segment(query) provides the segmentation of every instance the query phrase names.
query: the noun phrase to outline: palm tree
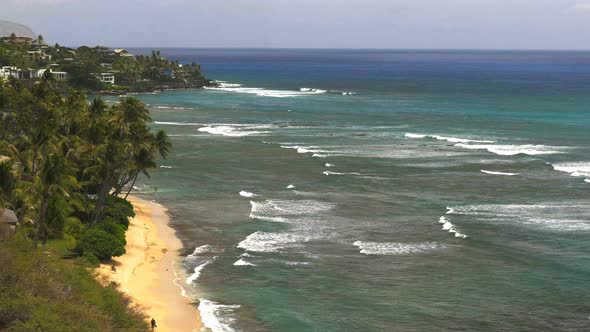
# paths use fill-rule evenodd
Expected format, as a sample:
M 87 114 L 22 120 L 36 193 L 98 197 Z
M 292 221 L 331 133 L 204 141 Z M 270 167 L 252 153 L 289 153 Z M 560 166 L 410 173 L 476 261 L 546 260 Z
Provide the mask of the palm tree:
M 7 206 L 11 205 L 11 200 L 12 192 L 16 184 L 16 180 L 12 172 L 12 168 L 13 162 L 8 160 L 0 162 L 0 209 Z
M 164 130 L 160 130 L 156 133 L 155 138 L 155 145 L 157 152 L 162 159 L 167 159 L 168 154 L 172 146 L 171 140 Z
M 120 103 L 112 107 L 111 119 L 109 121 L 113 126 L 119 136 L 124 137 L 132 134 L 132 131 L 140 129 L 144 129 L 147 122 L 151 121 L 151 118 L 149 114 L 149 110 L 145 107 L 145 105 L 135 98 L 130 97 L 128 98 L 123 98 Z
M 60 195 L 69 196 L 69 192 L 80 187 L 74 175 L 76 170 L 66 159 L 59 155 L 55 154 L 50 154 L 45 159 L 43 164 L 34 178 L 31 189 L 39 196 L 40 206 L 37 218 L 35 225 L 37 229 L 34 240 L 34 246 L 36 247 L 42 233 L 45 232 L 45 217 L 49 200 L 52 195 Z
M 145 174 L 149 179 L 150 177 L 148 170 L 157 167 L 152 153 L 148 149 L 142 148 L 134 157 L 134 172 L 133 181 L 130 186 L 124 198 L 126 199 L 130 193 L 137 179 L 139 174 L 141 173 Z

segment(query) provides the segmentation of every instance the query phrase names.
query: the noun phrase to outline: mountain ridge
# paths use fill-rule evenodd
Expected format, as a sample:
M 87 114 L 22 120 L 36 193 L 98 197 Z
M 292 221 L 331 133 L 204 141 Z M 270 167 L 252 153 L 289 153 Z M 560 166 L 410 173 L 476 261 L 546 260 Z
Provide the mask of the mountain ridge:
M 27 26 L 22 24 L 4 20 L 0 20 L 0 37 L 7 37 L 14 33 L 19 37 L 27 37 L 35 39 L 37 36 L 33 30 Z

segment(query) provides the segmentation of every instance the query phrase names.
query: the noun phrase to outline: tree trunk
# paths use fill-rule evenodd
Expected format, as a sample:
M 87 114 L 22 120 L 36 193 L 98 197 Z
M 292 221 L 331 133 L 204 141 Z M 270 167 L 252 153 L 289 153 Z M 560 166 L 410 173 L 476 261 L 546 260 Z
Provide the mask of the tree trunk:
M 123 175 L 122 175 L 120 180 L 117 184 L 115 190 L 113 194 L 113 196 L 118 196 L 121 192 L 124 186 L 128 181 L 127 177 L 128 173 L 128 171 L 127 169 Z
M 42 199 L 42 203 L 37 222 L 36 223 L 36 227 L 37 229 L 34 240 L 34 247 L 37 247 L 38 243 L 43 227 L 42 227 L 44 222 L 45 216 L 47 209 L 49 197 L 49 194 L 47 190 L 43 192 Z
M 104 207 L 110 186 L 106 183 L 102 183 L 100 187 L 96 203 L 95 208 L 91 222 L 92 225 L 95 225 L 98 221 L 102 215 Z
M 131 191 L 132 190 L 135 183 L 138 177 L 139 172 L 136 172 L 136 173 L 133 180 L 132 184 L 131 184 L 127 193 L 124 198 L 126 200 Z

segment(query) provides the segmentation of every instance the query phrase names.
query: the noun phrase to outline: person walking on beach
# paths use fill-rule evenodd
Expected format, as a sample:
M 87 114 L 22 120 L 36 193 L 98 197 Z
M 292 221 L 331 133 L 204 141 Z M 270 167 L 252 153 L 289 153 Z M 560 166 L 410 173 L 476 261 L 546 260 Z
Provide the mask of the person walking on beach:
M 152 318 L 150 324 L 151 322 L 151 328 L 153 332 L 157 326 L 156 323 L 156 322 L 154 318 Z

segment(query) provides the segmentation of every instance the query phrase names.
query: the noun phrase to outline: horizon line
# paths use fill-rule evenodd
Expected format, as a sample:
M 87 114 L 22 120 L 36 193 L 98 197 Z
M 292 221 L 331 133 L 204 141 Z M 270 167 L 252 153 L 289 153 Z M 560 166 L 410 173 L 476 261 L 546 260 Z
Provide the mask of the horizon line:
M 365 48 L 343 47 L 228 47 L 206 46 L 120 46 L 107 46 L 98 44 L 94 46 L 85 45 L 67 46 L 66 47 L 78 48 L 83 46 L 92 47 L 100 46 L 104 47 L 117 48 L 142 49 L 151 49 L 155 50 L 160 49 L 207 49 L 230 50 L 327 50 L 338 50 L 361 51 L 365 50 L 380 51 L 490 51 L 513 52 L 590 52 L 590 49 L 555 49 L 533 48 L 455 48 L 381 48 L 369 47 Z

